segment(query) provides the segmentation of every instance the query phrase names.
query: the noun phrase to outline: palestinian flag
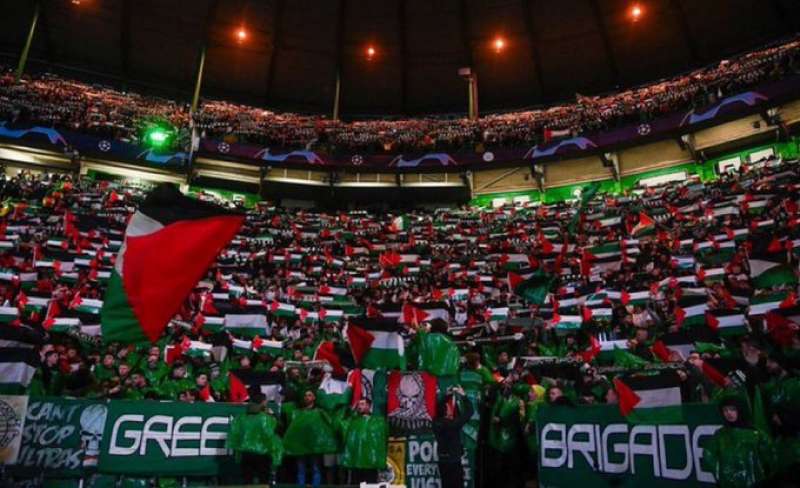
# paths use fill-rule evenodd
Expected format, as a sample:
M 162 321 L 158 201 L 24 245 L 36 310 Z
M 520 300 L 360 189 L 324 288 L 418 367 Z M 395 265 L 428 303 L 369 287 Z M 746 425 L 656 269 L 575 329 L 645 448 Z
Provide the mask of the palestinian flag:
M 401 327 L 395 319 L 373 318 L 351 318 L 349 323 L 345 330 L 345 335 L 350 345 L 355 362 L 360 367 L 371 369 L 383 368 L 390 369 L 405 369 L 406 365 L 404 346 L 404 341 L 400 333 Z
M 735 334 L 741 334 L 747 332 L 748 324 L 745 314 L 739 311 L 733 310 L 714 310 L 706 312 L 706 324 L 713 330 L 722 335 Z
M 768 312 L 765 317 L 766 329 L 773 341 L 780 346 L 790 348 L 798 327 L 800 327 L 800 307 L 795 306 L 791 308 L 779 309 Z
M 297 316 L 298 314 L 297 308 L 294 305 L 275 301 L 270 305 L 270 312 L 277 317 L 293 318 Z
M 407 303 L 402 306 L 401 311 L 401 315 L 398 317 L 399 321 L 405 324 L 420 324 L 424 322 L 429 322 L 436 319 L 440 319 L 446 322 L 450 322 L 450 314 L 446 304 L 441 302 L 434 302 L 430 303 Z
M 748 316 L 752 316 L 763 315 L 771 311 L 778 309 L 789 309 L 794 308 L 797 304 L 797 299 L 794 292 L 779 291 L 773 293 L 763 294 L 753 297 L 750 301 L 748 312 Z
M 536 273 L 527 279 L 516 273 L 508 272 L 508 281 L 509 287 L 514 293 L 530 303 L 540 305 L 545 304 L 547 296 L 555 279 L 553 276 L 545 273 Z
M 226 314 L 223 321 L 225 330 L 238 337 L 254 337 L 260 335 L 266 335 L 267 320 L 265 315 L 261 314 Z
M 317 405 L 327 411 L 332 411 L 339 407 L 345 407 L 351 404 L 352 392 L 350 385 L 345 379 L 340 379 L 329 373 L 326 373 L 316 392 L 316 397 Z
M 279 405 L 283 402 L 283 372 L 258 372 L 251 369 L 239 369 L 228 372 L 229 386 L 229 401 L 239 403 L 247 401 L 252 393 L 259 392 L 263 393 L 266 396 L 268 404 Z
M 783 263 L 770 260 L 758 259 L 748 259 L 750 271 L 750 275 L 754 288 L 767 289 L 777 286 L 796 286 L 798 282 L 797 275 L 792 267 Z
M 619 292 L 607 292 L 610 300 L 618 299 L 622 305 L 645 305 L 650 299 L 650 290 L 635 291 L 631 292 L 626 290 Z
M 165 359 L 168 364 L 172 364 L 175 360 L 180 358 L 184 355 L 193 358 L 208 358 L 212 355 L 213 345 L 199 341 L 193 341 L 185 337 L 184 340 L 179 344 L 167 345 L 164 349 Z
M 561 315 L 555 312 L 554 311 L 550 324 L 552 326 L 559 332 L 566 332 L 578 330 L 581 328 L 583 321 L 583 315 Z
M 677 406 L 682 404 L 680 385 L 680 378 L 674 370 L 665 370 L 654 373 L 639 373 L 614 379 L 614 386 L 619 399 L 619 407 L 622 415 L 627 416 L 636 409 L 645 408 Z
M 678 327 L 692 327 L 706 324 L 706 318 L 705 314 L 708 309 L 707 303 L 695 305 L 685 307 L 677 306 L 674 311 L 675 323 Z
M 639 222 L 633 228 L 630 235 L 637 236 L 642 236 L 646 235 L 653 234 L 655 230 L 655 221 L 649 216 L 644 212 L 639 212 Z
M 77 318 L 59 317 L 57 318 L 49 318 L 44 321 L 43 326 L 48 332 L 62 333 L 66 333 L 71 330 L 80 327 L 82 322 Z
M 19 307 L 10 307 L 0 306 L 0 324 L 9 324 L 18 320 L 19 318 Z
M 485 312 L 486 318 L 490 321 L 495 321 L 502 322 L 508 319 L 509 313 L 509 307 L 489 307 Z
M 674 358 L 673 354 L 677 354 L 681 361 L 687 359 L 692 351 L 696 350 L 696 344 L 698 341 L 712 343 L 717 341 L 715 333 L 709 329 L 703 328 L 696 328 L 691 330 L 686 329 L 682 329 L 675 332 L 669 332 L 662 335 L 655 341 L 652 347 L 652 352 L 663 362 L 669 362 Z
M 40 364 L 39 355 L 32 342 L 36 335 L 33 331 L 25 326 L 17 327 L 0 326 L 0 394 L 20 394 L 26 390 Z
M 212 204 L 192 199 L 181 194 L 174 185 L 163 184 L 152 191 L 129 221 L 124 242 L 116 258 L 114 270 L 108 285 L 101 313 L 104 341 L 130 343 L 157 340 L 186 297 L 195 287 L 224 246 L 234 237 L 244 221 L 244 216 L 228 212 Z

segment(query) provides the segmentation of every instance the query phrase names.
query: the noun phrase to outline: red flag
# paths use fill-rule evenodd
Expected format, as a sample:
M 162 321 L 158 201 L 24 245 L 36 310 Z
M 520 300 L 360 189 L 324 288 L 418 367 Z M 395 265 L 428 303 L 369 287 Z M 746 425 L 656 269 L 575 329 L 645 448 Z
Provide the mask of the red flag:
M 601 348 L 600 343 L 596 337 L 592 335 L 590 338 L 590 347 L 580 353 L 581 357 L 584 362 L 590 362 L 601 352 Z
M 618 398 L 620 411 L 623 416 L 628 416 L 642 399 L 629 387 L 625 383 L 616 377 L 613 381 Z
M 372 343 L 375 339 L 375 337 L 364 329 L 355 325 L 349 324 L 346 330 L 346 334 L 355 360 L 357 364 L 360 364 L 365 354 L 370 348 Z
M 701 368 L 703 372 L 709 379 L 720 387 L 724 387 L 726 384 L 726 377 L 710 364 L 706 361 L 704 361 Z
M 779 307 L 782 309 L 792 308 L 796 306 L 797 304 L 796 295 L 794 292 L 790 292 L 786 298 L 781 302 Z
M 314 360 L 320 360 L 327 361 L 333 369 L 333 375 L 339 376 L 344 374 L 344 369 L 341 363 L 341 360 L 338 354 L 335 350 L 335 344 L 331 341 L 325 341 L 320 344 L 315 353 Z
M 199 391 L 199 398 L 205 402 L 214 402 L 210 386 L 211 385 L 207 384 Z
M 236 403 L 241 403 L 246 402 L 249 398 L 249 394 L 246 385 L 234 374 L 229 372 L 229 401 Z
M 798 324 L 791 321 L 779 313 L 772 311 L 766 314 L 767 331 L 775 342 L 777 344 L 783 347 L 787 347 L 791 346 L 792 341 L 798 329 Z
M 767 250 L 770 253 L 778 253 L 783 251 L 784 249 L 783 243 L 776 237 L 774 238 L 773 238 L 768 247 Z
M 717 331 L 719 327 L 719 321 L 717 317 L 712 313 L 708 312 L 706 312 L 705 316 L 706 322 L 709 327 L 710 328 L 715 331 Z
M 676 327 L 680 328 L 685 320 L 686 316 L 686 313 L 684 309 L 678 306 L 674 309 L 675 323 Z
M 657 357 L 663 362 L 669 362 L 670 360 L 671 352 L 661 340 L 656 340 L 652 347 L 653 354 Z

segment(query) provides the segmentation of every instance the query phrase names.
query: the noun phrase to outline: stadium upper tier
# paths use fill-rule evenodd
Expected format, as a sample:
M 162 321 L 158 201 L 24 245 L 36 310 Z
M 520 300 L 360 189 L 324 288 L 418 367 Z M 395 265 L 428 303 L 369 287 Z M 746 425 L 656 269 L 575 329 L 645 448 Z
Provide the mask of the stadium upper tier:
M 404 151 L 482 151 L 489 148 L 533 146 L 555 138 L 608 130 L 627 124 L 648 122 L 664 114 L 712 105 L 721 99 L 759 84 L 800 73 L 800 40 L 794 39 L 750 52 L 682 75 L 607 95 L 590 97 L 577 95 L 575 101 L 535 110 L 488 115 L 475 120 L 458 117 L 431 116 L 422 118 L 348 121 L 335 121 L 325 116 L 277 112 L 223 101 L 204 100 L 194 120 L 201 136 L 230 143 L 252 143 L 268 147 L 290 149 L 304 148 L 323 149 L 327 153 L 400 153 Z M 188 103 L 122 91 L 47 74 L 25 77 L 17 84 L 8 69 L 5 73 L 0 80 L 0 119 L 10 123 L 37 124 L 89 133 L 136 144 L 141 142 L 142 128 L 154 121 L 168 122 L 185 136 L 176 138 L 176 145 L 188 143 L 192 120 Z

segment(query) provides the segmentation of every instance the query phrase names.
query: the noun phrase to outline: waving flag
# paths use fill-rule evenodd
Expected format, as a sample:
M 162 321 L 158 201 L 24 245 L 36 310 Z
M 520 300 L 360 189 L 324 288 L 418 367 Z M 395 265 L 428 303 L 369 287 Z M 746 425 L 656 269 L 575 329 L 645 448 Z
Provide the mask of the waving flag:
M 514 293 L 530 303 L 534 304 L 543 305 L 555 279 L 554 277 L 543 272 L 534 274 L 530 278 L 525 279 L 520 275 L 516 273 L 510 272 L 508 276 L 509 287 Z
M 379 318 L 375 319 L 362 318 L 358 319 L 351 319 L 345 331 L 345 335 L 349 343 L 356 363 L 361 367 L 371 369 L 383 368 L 392 369 L 405 369 L 406 363 L 403 338 L 400 334 L 400 327 L 396 320 Z
M 669 370 L 655 373 L 639 373 L 622 378 L 615 378 L 613 382 L 619 398 L 619 405 L 621 413 L 626 416 L 636 409 L 657 407 L 676 406 L 681 404 L 680 380 L 676 372 Z
M 640 212 L 639 217 L 639 221 L 637 225 L 632 228 L 631 234 L 635 236 L 641 236 L 651 234 L 655 231 L 655 221 L 649 216 L 645 212 Z
M 129 221 L 123 246 L 118 254 L 102 307 L 101 318 L 105 341 L 129 343 L 149 341 L 154 342 L 160 337 L 165 327 L 224 246 L 232 239 L 243 223 L 243 216 L 227 212 L 219 207 L 183 196 L 175 186 L 165 184 L 154 189 Z

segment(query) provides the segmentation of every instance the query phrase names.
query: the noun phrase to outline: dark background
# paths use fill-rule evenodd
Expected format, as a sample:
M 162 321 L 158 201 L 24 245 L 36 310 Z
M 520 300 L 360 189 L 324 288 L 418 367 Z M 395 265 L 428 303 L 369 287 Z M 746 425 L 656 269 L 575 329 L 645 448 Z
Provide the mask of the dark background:
M 573 98 L 575 93 L 594 94 L 657 79 L 703 65 L 800 30 L 800 3 L 796 0 L 640 0 L 645 13 L 638 22 L 631 22 L 629 0 L 110 0 L 83 0 L 76 6 L 69 0 L 42 0 L 43 11 L 31 54 L 30 70 L 48 69 L 92 81 L 101 80 L 119 87 L 141 90 L 189 100 L 202 41 L 209 40 L 203 95 L 289 110 L 330 113 L 338 65 L 342 76 L 342 112 L 344 116 L 466 111 L 466 84 L 455 74 L 459 67 L 472 65 L 478 73 L 482 111 L 528 107 Z M 35 0 L 0 0 L 0 62 L 14 66 L 26 36 Z M 248 39 L 239 46 L 233 34 L 243 24 L 249 33 Z M 490 44 L 500 34 L 506 41 L 506 49 L 498 55 Z M 370 43 L 378 49 L 375 58 L 367 61 L 365 51 Z

